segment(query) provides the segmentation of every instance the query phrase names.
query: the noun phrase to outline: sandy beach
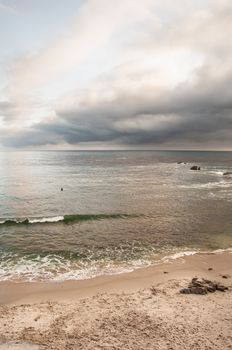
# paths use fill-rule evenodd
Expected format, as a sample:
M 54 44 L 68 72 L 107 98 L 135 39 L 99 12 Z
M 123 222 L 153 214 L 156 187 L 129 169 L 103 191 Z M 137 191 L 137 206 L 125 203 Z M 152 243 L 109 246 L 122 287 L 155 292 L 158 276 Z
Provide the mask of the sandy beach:
M 22 350 L 53 349 L 189 349 L 232 349 L 232 296 L 231 292 L 232 280 L 232 256 L 231 252 L 210 254 L 198 254 L 177 259 L 177 260 L 119 275 L 99 277 L 88 280 L 76 281 L 68 281 L 61 283 L 18 283 L 2 282 L 0 290 L 1 311 L 0 316 L 0 349 Z M 201 277 L 220 282 L 229 287 L 228 291 L 224 292 L 217 291 L 206 295 L 181 294 L 180 289 L 186 287 L 193 277 Z

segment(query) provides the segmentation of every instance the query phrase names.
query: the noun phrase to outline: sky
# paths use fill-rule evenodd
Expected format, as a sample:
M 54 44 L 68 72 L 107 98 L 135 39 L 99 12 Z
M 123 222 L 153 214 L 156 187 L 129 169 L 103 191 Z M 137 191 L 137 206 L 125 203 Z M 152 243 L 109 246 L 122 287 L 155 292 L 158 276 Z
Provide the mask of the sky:
M 0 149 L 189 149 L 212 150 L 232 150 L 232 0 L 43 0 L 0 0 Z

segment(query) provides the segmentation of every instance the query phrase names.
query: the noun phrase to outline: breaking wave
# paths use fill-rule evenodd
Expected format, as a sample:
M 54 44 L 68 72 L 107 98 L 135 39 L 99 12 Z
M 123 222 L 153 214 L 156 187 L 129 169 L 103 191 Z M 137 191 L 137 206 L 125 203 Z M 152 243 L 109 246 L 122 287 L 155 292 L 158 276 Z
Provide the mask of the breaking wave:
M 67 224 L 70 223 L 93 220 L 112 219 L 121 219 L 134 216 L 136 215 L 120 214 L 72 214 L 74 215 L 55 216 L 51 217 L 21 218 L 10 218 L 0 219 L 0 225 L 23 225 L 36 224 L 53 223 L 62 222 Z

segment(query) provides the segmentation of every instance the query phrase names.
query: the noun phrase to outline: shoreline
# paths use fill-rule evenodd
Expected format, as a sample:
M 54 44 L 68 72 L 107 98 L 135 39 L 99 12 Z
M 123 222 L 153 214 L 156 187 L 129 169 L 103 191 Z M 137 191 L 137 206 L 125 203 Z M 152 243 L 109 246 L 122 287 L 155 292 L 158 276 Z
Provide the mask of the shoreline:
M 101 276 L 88 280 L 40 283 L 32 282 L 23 283 L 5 282 L 0 282 L 0 350 L 108 350 L 157 350 L 187 350 L 192 349 L 203 350 L 232 349 L 232 252 L 221 252 L 217 253 L 199 253 L 154 266 L 138 269 L 132 272 L 109 276 Z M 193 277 L 205 278 L 218 281 L 229 287 L 226 292 L 217 291 L 206 295 L 186 294 L 181 294 L 180 289 L 186 287 Z
M 186 257 L 201 254 L 207 255 L 214 254 L 228 253 L 232 253 L 232 247 L 227 248 L 220 248 L 212 250 L 203 250 L 197 249 L 189 250 L 179 250 L 167 253 L 157 254 L 149 259 L 145 258 L 146 262 L 139 263 L 129 262 L 129 264 L 123 266 L 117 265 L 110 266 L 110 269 L 106 268 L 101 268 L 93 273 L 90 273 L 87 267 L 87 273 L 80 278 L 79 272 L 83 272 L 78 268 L 73 267 L 70 271 L 73 275 L 66 277 L 66 270 L 64 274 L 59 272 L 55 275 L 49 277 L 45 277 L 40 275 L 38 277 L 38 271 L 34 269 L 30 271 L 31 275 L 33 271 L 33 276 L 16 277 L 16 272 L 12 276 L 9 270 L 7 274 L 5 270 L 3 274 L 0 274 L 0 284 L 8 283 L 19 284 L 26 284 L 35 283 L 39 284 L 56 283 L 64 283 L 72 281 L 76 281 L 89 280 L 102 277 L 107 277 L 124 274 L 131 273 L 137 270 L 142 270 L 166 263 L 166 262 L 171 263 L 179 259 L 182 259 Z M 17 270 L 17 275 L 21 274 Z M 75 272 L 78 272 L 77 276 Z
M 110 275 L 103 275 L 87 279 L 78 280 L 31 282 L 0 281 L 0 305 L 9 304 L 15 305 L 19 303 L 32 303 L 50 301 L 72 301 L 87 297 L 92 297 L 99 293 L 119 293 L 136 291 L 142 287 L 146 288 L 154 284 L 165 283 L 172 279 L 179 280 L 191 278 L 200 274 L 209 279 L 211 278 L 221 280 L 221 274 L 232 274 L 232 250 L 219 250 L 211 252 L 197 252 L 191 255 L 186 255 L 173 259 L 168 259 L 164 262 L 146 267 L 136 268 L 133 271 Z M 212 267 L 211 271 L 207 270 Z

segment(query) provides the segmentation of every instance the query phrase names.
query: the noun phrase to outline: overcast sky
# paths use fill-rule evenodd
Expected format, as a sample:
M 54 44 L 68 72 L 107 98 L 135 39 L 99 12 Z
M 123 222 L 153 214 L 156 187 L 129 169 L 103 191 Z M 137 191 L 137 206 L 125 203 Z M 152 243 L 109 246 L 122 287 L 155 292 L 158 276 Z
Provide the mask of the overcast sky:
M 79 149 L 232 149 L 232 0 L 43 0 L 0 0 L 0 148 Z

